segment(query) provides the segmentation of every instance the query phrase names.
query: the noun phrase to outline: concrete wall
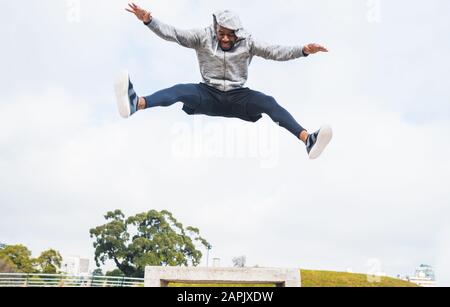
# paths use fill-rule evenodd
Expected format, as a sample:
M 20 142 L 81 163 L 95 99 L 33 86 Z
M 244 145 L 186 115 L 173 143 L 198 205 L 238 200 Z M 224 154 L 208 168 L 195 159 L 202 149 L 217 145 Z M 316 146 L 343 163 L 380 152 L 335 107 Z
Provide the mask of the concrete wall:
M 299 269 L 258 268 L 209 268 L 187 267 L 146 267 L 145 274 L 145 287 L 166 287 L 169 282 L 186 283 L 194 283 L 225 284 L 227 283 L 276 284 L 281 287 L 301 287 L 301 278 Z

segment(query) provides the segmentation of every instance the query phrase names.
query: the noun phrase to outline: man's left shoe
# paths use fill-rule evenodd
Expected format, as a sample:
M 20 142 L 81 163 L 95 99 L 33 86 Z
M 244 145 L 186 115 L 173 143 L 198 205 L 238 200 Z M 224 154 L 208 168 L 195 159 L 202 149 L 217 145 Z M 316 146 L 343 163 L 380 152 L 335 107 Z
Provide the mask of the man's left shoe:
M 123 118 L 128 118 L 132 115 L 137 111 L 138 99 L 139 99 L 135 91 L 134 92 L 133 84 L 131 83 L 128 71 L 123 71 L 120 75 L 115 84 L 115 90 L 117 102 L 118 109 L 120 114 Z
M 331 127 L 327 126 L 322 126 L 320 130 L 314 133 L 309 135 L 306 143 L 307 151 L 311 160 L 317 159 L 319 157 L 330 142 L 332 140 L 333 134 Z

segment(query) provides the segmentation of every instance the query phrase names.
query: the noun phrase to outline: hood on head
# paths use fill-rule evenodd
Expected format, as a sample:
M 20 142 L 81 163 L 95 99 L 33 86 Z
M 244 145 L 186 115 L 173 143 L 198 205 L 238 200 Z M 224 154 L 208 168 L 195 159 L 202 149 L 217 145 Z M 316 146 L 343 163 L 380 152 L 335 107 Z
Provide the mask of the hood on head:
M 238 15 L 235 13 L 231 11 L 227 10 L 221 10 L 219 11 L 218 11 L 213 14 L 214 24 L 214 29 L 216 33 L 217 31 L 219 26 L 232 30 L 234 30 L 236 35 L 238 39 L 242 39 L 247 37 L 247 35 L 243 28 L 241 21 Z
M 238 15 L 228 10 L 221 10 L 213 14 L 214 20 L 214 27 L 217 32 L 218 26 L 226 27 L 225 28 L 236 31 L 242 29 L 242 24 Z

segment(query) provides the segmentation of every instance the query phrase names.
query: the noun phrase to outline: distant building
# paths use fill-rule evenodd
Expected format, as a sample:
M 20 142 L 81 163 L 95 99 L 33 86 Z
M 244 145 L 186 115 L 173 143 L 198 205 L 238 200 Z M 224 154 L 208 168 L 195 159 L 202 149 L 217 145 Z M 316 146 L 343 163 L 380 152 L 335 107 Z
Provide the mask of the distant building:
M 76 256 L 71 256 L 64 258 L 61 267 L 62 272 L 65 274 L 75 276 L 86 276 L 90 274 L 89 267 L 89 259 L 83 258 Z
M 0 242 L 0 249 L 4 249 L 6 246 L 7 245 Z
M 408 282 L 414 283 L 422 287 L 436 287 L 437 285 L 435 279 L 435 274 L 433 268 L 429 265 L 422 264 L 417 270 L 416 268 L 415 275 L 412 277 L 407 277 L 406 280 L 410 281 Z
M 435 281 L 435 273 L 433 268 L 429 265 L 422 264 L 416 271 L 416 276 L 419 276 L 431 279 L 431 280 Z

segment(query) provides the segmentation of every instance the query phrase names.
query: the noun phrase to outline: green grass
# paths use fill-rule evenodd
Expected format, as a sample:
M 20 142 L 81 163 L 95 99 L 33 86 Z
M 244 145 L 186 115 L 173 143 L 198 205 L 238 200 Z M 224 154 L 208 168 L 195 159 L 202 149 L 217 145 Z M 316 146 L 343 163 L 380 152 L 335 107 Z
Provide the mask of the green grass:
M 417 287 L 416 285 L 402 280 L 386 277 L 380 277 L 380 279 L 375 282 L 370 282 L 367 275 L 363 274 L 358 274 L 327 271 L 323 271 L 301 270 L 302 287 Z M 169 283 L 169 287 L 275 287 L 275 284 L 195 284 L 173 283 Z
M 301 273 L 303 287 L 417 287 L 416 285 L 406 281 L 387 277 L 380 277 L 379 281 L 375 282 L 370 282 L 367 275 L 363 274 L 358 274 L 324 271 L 320 271 L 302 270 Z

